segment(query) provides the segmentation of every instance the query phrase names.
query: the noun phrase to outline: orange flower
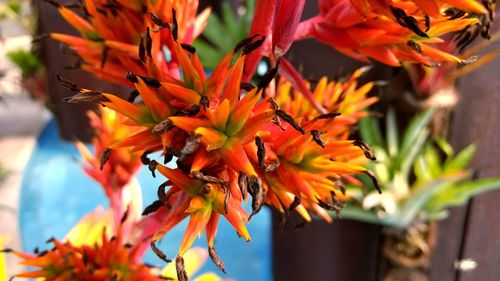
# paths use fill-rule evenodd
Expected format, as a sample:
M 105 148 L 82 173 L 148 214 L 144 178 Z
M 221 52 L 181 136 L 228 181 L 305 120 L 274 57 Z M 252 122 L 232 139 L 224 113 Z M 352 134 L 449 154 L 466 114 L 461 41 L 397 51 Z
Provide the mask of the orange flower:
M 431 65 L 444 61 L 463 62 L 460 58 L 440 50 L 437 46 L 444 41 L 441 37 L 479 23 L 477 19 L 467 17 L 467 14 L 455 16 L 449 16 L 440 13 L 446 8 L 461 8 L 476 12 L 485 13 L 486 9 L 476 1 L 361 1 L 339 0 L 321 0 L 320 5 L 320 11 L 319 15 L 302 23 L 296 35 L 297 38 L 311 37 L 328 44 L 345 54 L 359 60 L 366 61 L 374 59 L 389 65 L 398 66 L 403 62 L 416 62 Z
M 148 0 L 130 1 L 119 0 L 110 4 L 106 1 L 98 0 L 84 0 L 84 9 L 88 20 L 62 5 L 58 5 L 59 12 L 72 26 L 80 32 L 81 37 L 55 33 L 51 34 L 51 37 L 68 45 L 78 54 L 83 61 L 82 68 L 96 75 L 100 79 L 116 83 L 132 86 L 130 82 L 125 79 L 125 74 L 129 71 L 142 75 L 148 75 L 146 67 L 141 63 L 141 59 L 138 55 L 140 51 L 140 43 L 147 28 L 156 29 L 152 36 L 156 39 L 151 51 L 155 62 L 162 71 L 176 73 L 177 61 L 173 58 L 169 58 L 169 49 L 172 43 L 170 39 L 170 29 L 158 27 L 156 23 L 172 22 L 174 17 L 173 12 L 177 11 L 176 34 L 181 41 L 191 43 L 196 37 L 200 35 L 206 23 L 211 10 L 207 9 L 197 17 L 198 0 L 168 0 L 152 1 Z
M 261 169 L 263 184 L 267 189 L 266 202 L 272 205 L 282 212 L 287 213 L 295 208 L 307 221 L 311 219 L 307 211 L 308 209 L 315 212 L 327 221 L 331 220 L 328 209 L 339 211 L 342 206 L 341 202 L 347 200 L 348 196 L 344 194 L 340 184 L 342 179 L 361 173 L 369 173 L 362 165 L 364 157 L 373 158 L 368 147 L 361 142 L 347 140 L 350 127 L 367 114 L 363 110 L 375 102 L 376 98 L 366 97 L 373 85 L 370 83 L 358 88 L 356 80 L 365 70 L 360 69 L 344 82 L 328 82 L 326 78 L 321 79 L 313 92 L 313 96 L 318 103 L 322 104 L 329 113 L 321 114 L 311 105 L 307 103 L 302 95 L 293 95 L 291 85 L 286 79 L 279 82 L 277 92 L 275 96 L 276 105 L 280 110 L 288 112 L 295 121 L 281 124 L 281 128 L 275 125 L 267 125 L 258 134 L 261 140 L 252 145 L 246 147 L 250 155 L 255 155 L 252 159 Z
M 14 275 L 20 278 L 43 278 L 43 280 L 75 280 L 96 281 L 119 280 L 129 281 L 150 280 L 164 280 L 160 276 L 153 274 L 152 270 L 149 266 L 136 262 L 140 260 L 138 248 L 127 244 L 123 240 L 119 229 L 115 237 L 110 238 L 103 232 L 101 241 L 94 245 L 88 245 L 74 246 L 70 241 L 63 242 L 53 239 L 51 241 L 54 245 L 53 249 L 33 254 L 17 251 L 13 251 L 16 255 L 22 259 L 21 264 L 29 267 L 33 270 Z

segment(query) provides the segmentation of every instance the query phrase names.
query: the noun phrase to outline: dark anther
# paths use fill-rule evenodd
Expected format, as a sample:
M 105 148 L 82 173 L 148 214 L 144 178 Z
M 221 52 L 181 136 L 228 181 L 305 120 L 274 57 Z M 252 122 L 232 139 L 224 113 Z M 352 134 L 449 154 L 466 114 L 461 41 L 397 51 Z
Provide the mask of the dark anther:
M 157 241 L 152 241 L 150 244 L 151 248 L 156 255 L 161 259 L 167 263 L 169 263 L 171 262 L 163 252 L 157 247 L 155 243 Z
M 353 144 L 363 150 L 364 154 L 366 158 L 371 160 L 375 162 L 376 158 L 373 153 L 372 149 L 364 142 L 360 140 L 355 140 L 353 143 Z
M 112 150 L 108 148 L 106 149 L 105 149 L 101 155 L 100 160 L 100 170 L 102 171 L 105 165 L 109 159 L 110 155 L 112 151 Z
M 249 179 L 249 189 L 252 196 L 252 212 L 249 217 L 249 220 L 257 213 L 259 212 L 263 204 L 265 195 L 260 178 L 256 176 L 251 176 Z
M 142 216 L 146 216 L 157 211 L 157 210 L 163 206 L 166 206 L 159 200 L 157 200 L 155 201 L 146 207 L 142 213 Z
M 148 57 L 151 58 L 152 56 L 152 37 L 151 37 L 149 28 L 148 26 L 146 30 L 145 43 L 145 50 Z
M 192 54 L 195 54 L 196 52 L 196 48 L 192 45 L 185 43 L 181 43 L 181 47 L 188 52 Z
M 310 131 L 310 133 L 313 138 L 313 139 L 317 144 L 323 148 L 325 148 L 325 144 L 323 140 L 321 139 L 320 135 L 320 131 L 317 130 L 314 130 Z
M 152 129 L 152 133 L 156 135 L 161 135 L 165 133 L 171 129 L 175 127 L 174 126 L 170 120 L 171 119 L 166 119 L 156 124 Z
M 101 56 L 101 61 L 100 68 L 103 69 L 107 60 L 108 57 L 109 47 L 105 46 L 103 49 Z
M 5 249 L 0 249 L 0 253 L 11 253 L 14 251 L 10 248 L 3 248 Z
M 132 248 L 133 246 L 134 245 L 130 243 L 126 243 L 125 245 L 124 243 L 124 247 L 128 249 Z
M 200 106 L 204 108 L 205 109 L 209 108 L 210 104 L 210 102 L 208 98 L 209 97 L 203 96 L 201 96 L 200 101 Z
M 379 183 L 375 175 L 372 171 L 368 170 L 364 172 L 372 181 L 373 185 L 374 183 L 375 188 L 378 192 L 380 195 L 382 192 Z
M 333 202 L 325 202 L 318 198 L 316 198 L 318 201 L 318 205 L 323 208 L 327 210 L 336 211 L 334 212 L 338 212 L 340 211 L 342 207 L 338 205 Z
M 314 120 L 327 119 L 332 119 L 341 115 L 341 113 L 337 112 L 332 112 L 328 113 L 322 114 L 314 118 Z
M 428 32 L 430 30 L 431 20 L 430 22 L 430 18 L 426 13 L 424 17 L 426 29 L 425 32 Z
M 56 73 L 56 77 L 59 82 L 60 82 L 63 87 L 74 92 L 80 92 L 81 88 L 79 87 L 74 83 L 69 80 L 62 77 L 61 75 L 57 74 Z
M 140 95 L 138 91 L 136 90 L 132 90 L 134 91 L 130 92 L 129 97 L 127 99 L 128 102 L 133 103 L 135 102 L 136 98 Z
M 131 72 L 127 72 L 126 77 L 126 79 L 133 83 L 138 83 L 137 75 Z M 140 45 L 142 45 L 141 43 Z
M 157 161 L 153 160 L 152 159 L 148 165 L 148 167 L 152 174 L 153 178 L 157 177 L 156 176 L 155 172 L 156 170 L 157 165 L 158 165 Z
M 181 152 L 181 151 L 178 150 L 172 147 L 166 147 L 166 152 L 171 155 L 177 157 L 178 157 L 178 158 L 183 156 Z
M 266 152 L 265 146 L 263 141 L 258 135 L 255 139 L 255 143 L 257 147 L 257 154 L 259 167 L 262 169 L 265 169 L 265 163 L 264 163 Z
M 219 257 L 214 247 L 208 247 L 208 251 L 211 258 L 214 263 L 222 272 L 226 273 L 226 271 L 223 263 Z
M 70 103 L 87 103 L 104 102 L 109 101 L 102 93 L 98 92 L 90 91 L 85 91 L 82 88 L 82 92 L 76 94 L 70 97 L 68 97 L 64 98 L 64 101 Z
M 163 183 L 158 187 L 157 194 L 157 195 L 159 199 L 164 205 L 168 205 L 168 199 L 166 195 L 166 190 L 165 190 L 168 185 L 168 181 Z
M 168 152 L 166 148 L 165 149 L 164 156 L 164 160 L 163 162 L 165 165 L 169 163 L 173 158 L 173 155 L 169 153 Z
M 174 41 L 177 41 L 178 37 L 178 25 L 176 17 L 176 13 L 175 9 L 172 9 L 172 19 L 173 21 L 171 26 L 171 30 Z
M 141 62 L 144 63 L 146 62 L 146 52 L 144 44 L 144 40 L 141 36 L 139 46 L 139 57 Z M 137 83 L 135 82 L 131 81 L 134 83 Z M 127 77 L 128 79 L 128 76 Z
M 248 193 L 248 176 L 244 173 L 240 171 L 238 178 L 238 185 L 242 195 L 242 199 L 245 200 L 247 199 Z
M 161 21 L 162 20 L 158 18 L 158 17 L 151 13 L 151 15 L 150 13 L 151 19 L 155 25 L 157 25 L 160 29 L 162 28 L 166 28 L 170 29 L 170 25 L 168 23 Z
M 181 153 L 181 157 L 185 157 L 185 156 L 193 154 L 199 147 L 200 145 L 200 136 L 198 135 L 194 135 L 187 138 L 185 143 L 183 147 L 180 152 Z
M 407 43 L 408 46 L 416 52 L 418 53 L 422 53 L 422 50 L 420 45 L 416 42 L 412 40 L 409 40 Z
M 176 265 L 177 277 L 178 281 L 188 281 L 188 277 L 186 272 L 185 270 L 184 261 L 183 257 L 179 256 L 178 256 L 175 261 L 176 261 Z
M 400 25 L 409 29 L 415 33 L 416 34 L 422 37 L 429 38 L 429 37 L 425 32 L 421 30 L 416 19 L 412 16 L 408 16 L 404 10 L 396 7 L 390 6 L 391 10 L 397 21 Z
M 140 159 L 143 165 L 149 165 L 151 161 L 148 157 L 149 154 L 153 152 L 148 150 L 146 151 L 141 155 Z
M 159 81 L 153 78 L 149 77 L 147 77 L 135 74 L 131 72 L 128 72 L 126 76 L 127 80 L 128 80 L 133 83 L 137 83 L 138 81 L 137 77 L 141 78 L 144 82 L 147 85 L 154 88 L 159 88 L 161 85 Z
M 200 190 L 200 193 L 204 195 L 209 195 L 211 191 L 211 186 L 207 184 L 206 184 L 202 185 L 202 186 Z
M 222 184 L 226 183 L 222 180 L 216 177 L 208 175 L 203 174 L 201 171 L 195 171 L 191 172 L 190 176 L 195 179 L 201 181 L 205 183 L 216 183 Z
M 255 41 L 248 44 L 243 47 L 242 54 L 245 55 L 246 55 L 252 52 L 261 46 L 264 42 L 266 38 L 265 36 L 262 36 L 261 39 Z
M 277 76 L 278 72 L 279 64 L 279 60 L 275 68 L 273 68 L 266 72 L 262 78 L 262 79 L 258 84 L 258 86 L 257 86 L 259 90 L 264 89 L 270 84 L 273 79 Z
M 290 124 L 291 126 L 302 134 L 304 135 L 306 133 L 304 129 L 293 119 L 293 117 L 288 114 L 284 111 L 280 109 L 279 109 L 275 111 L 276 115 L 286 122 Z
M 52 243 L 56 240 L 55 237 L 52 237 L 50 238 L 44 242 L 48 243 Z
M 240 84 L 240 89 L 244 90 L 248 92 L 254 89 L 255 87 L 254 85 L 248 82 L 243 82 L 241 83 Z
M 121 225 L 122 224 L 127 220 L 129 213 L 130 208 L 129 207 L 131 206 L 127 206 L 127 208 L 124 213 L 120 221 Z
M 449 8 L 451 9 L 448 9 L 444 12 L 445 16 L 449 17 L 449 20 L 457 19 L 462 17 L 466 15 L 466 12 L 462 10 L 460 10 L 453 8 Z
M 293 201 L 288 208 L 289 213 L 290 212 L 296 209 L 301 203 L 301 198 L 300 198 L 296 196 L 295 196 Z
M 234 49 L 233 52 L 236 53 L 242 48 L 246 46 L 252 42 L 256 37 L 260 36 L 259 34 L 255 34 L 251 36 L 244 39 L 237 44 Z
M 280 108 L 278 104 L 275 99 L 271 97 L 271 98 L 268 99 L 269 104 L 271 105 L 274 110 L 276 110 Z
M 228 214 L 229 210 L 229 202 L 231 195 L 230 189 L 228 187 L 224 185 L 225 186 L 224 189 L 225 193 L 224 198 L 224 208 L 225 214 Z

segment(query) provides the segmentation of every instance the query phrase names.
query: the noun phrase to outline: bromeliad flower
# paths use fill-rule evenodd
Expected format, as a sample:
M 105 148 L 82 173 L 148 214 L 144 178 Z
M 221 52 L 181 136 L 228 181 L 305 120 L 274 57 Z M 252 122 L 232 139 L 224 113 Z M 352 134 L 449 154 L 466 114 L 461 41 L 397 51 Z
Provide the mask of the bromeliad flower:
M 95 135 L 92 141 L 94 149 L 94 153 L 90 151 L 85 144 L 78 142 L 76 144 L 85 162 L 83 166 L 85 173 L 98 182 L 102 187 L 110 203 L 111 208 L 116 212 L 116 223 L 118 223 L 125 206 L 123 206 L 123 191 L 125 186 L 130 183 L 134 175 L 140 167 L 140 162 L 139 155 L 130 149 L 124 149 L 112 151 L 108 149 L 109 146 L 129 136 L 134 132 L 134 128 L 119 125 L 126 119 L 112 110 L 104 108 L 100 108 L 100 116 L 93 112 L 89 112 L 88 116 Z M 105 167 L 100 159 L 104 159 L 108 163 Z
M 19 251 L 13 251 L 16 255 L 22 259 L 21 264 L 30 267 L 30 271 L 23 272 L 15 275 L 15 277 L 24 278 L 41 278 L 44 280 L 86 280 L 104 281 L 111 280 L 138 281 L 139 280 L 165 280 L 160 276 L 153 272 L 150 266 L 140 263 L 139 248 L 125 243 L 119 228 L 115 236 L 110 237 L 103 231 L 101 239 L 94 245 L 85 245 L 76 246 L 68 241 L 60 241 L 56 239 L 51 239 L 48 243 L 52 243 L 54 247 L 48 251 L 38 252 L 32 254 Z M 8 253 L 13 250 L 7 249 Z
M 85 11 L 85 18 L 68 8 L 53 1 L 47 1 L 57 6 L 60 13 L 72 26 L 80 32 L 81 37 L 64 34 L 54 33 L 50 37 L 69 45 L 79 56 L 83 62 L 82 68 L 97 75 L 100 79 L 124 85 L 132 86 L 130 82 L 125 79 L 125 74 L 129 71 L 142 75 L 148 75 L 147 70 L 137 55 L 141 46 L 143 35 L 147 28 L 155 29 L 152 36 L 156 39 L 151 51 L 155 64 L 164 72 L 176 73 L 177 62 L 175 57 L 171 57 L 170 50 L 172 42 L 169 35 L 170 30 L 164 22 L 173 22 L 173 18 L 177 19 L 174 23 L 177 37 L 183 42 L 190 43 L 201 34 L 210 13 L 208 8 L 197 17 L 198 0 L 168 0 L 152 1 L 148 0 L 128 1 L 123 0 L 108 2 L 96 0 L 86 0 L 81 8 Z M 163 26 L 158 27 L 158 23 Z
M 302 23 L 296 35 L 297 39 L 311 37 L 330 45 L 345 54 L 359 60 L 366 61 L 374 59 L 389 65 L 398 66 L 403 62 L 415 62 L 430 65 L 444 61 L 463 62 L 458 57 L 440 50 L 437 46 L 444 41 L 440 38 L 447 34 L 458 31 L 479 23 L 477 19 L 467 17 L 467 13 L 448 15 L 444 12 L 446 8 L 461 8 L 474 12 L 485 13 L 486 9 L 476 1 L 361 1 L 339 0 L 323 0 L 319 2 L 320 10 L 319 15 Z
M 357 89 L 356 80 L 365 70 L 360 69 L 344 82 L 328 82 L 326 78 L 321 79 L 313 93 L 314 98 L 328 110 L 328 114 L 321 114 L 311 105 L 306 104 L 303 95 L 294 95 L 290 83 L 284 79 L 279 82 L 274 100 L 278 115 L 286 121 L 279 126 L 267 125 L 259 132 L 255 144 L 246 146 L 249 155 L 255 155 L 252 159 L 260 168 L 264 186 L 268 188 L 266 202 L 286 214 L 295 208 L 307 221 L 311 219 L 307 210 L 313 211 L 328 221 L 332 221 L 326 210 L 339 211 L 348 197 L 343 191 L 341 180 L 352 179 L 352 175 L 363 173 L 370 175 L 372 174 L 361 166 L 365 162 L 364 157 L 373 158 L 370 149 L 362 142 L 348 140 L 350 127 L 367 114 L 364 109 L 375 102 L 377 98 L 368 98 L 367 94 L 373 86 L 371 82 Z

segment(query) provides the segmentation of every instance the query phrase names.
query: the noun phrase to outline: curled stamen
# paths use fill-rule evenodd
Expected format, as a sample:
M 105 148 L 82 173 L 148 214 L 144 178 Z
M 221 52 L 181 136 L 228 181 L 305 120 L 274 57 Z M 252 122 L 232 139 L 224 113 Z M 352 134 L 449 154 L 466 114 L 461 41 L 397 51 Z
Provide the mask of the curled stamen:
M 145 208 L 141 215 L 144 216 L 146 216 L 152 213 L 154 213 L 163 206 L 165 206 L 160 200 L 156 200 Z
M 156 241 L 152 241 L 150 244 L 151 248 L 156 255 L 161 259 L 167 263 L 170 263 L 171 261 L 171 260 L 167 258 L 166 254 L 161 251 L 156 245 Z
M 100 160 L 100 167 L 99 167 L 101 171 L 103 170 L 104 166 L 107 162 L 109 159 L 110 155 L 112 151 L 112 150 L 108 148 L 106 149 L 105 149 L 101 155 Z
M 282 119 L 286 122 L 290 124 L 291 126 L 302 134 L 304 135 L 306 133 L 304 129 L 293 119 L 293 117 L 288 114 L 284 111 L 280 109 L 279 109 L 275 111 L 276 115 Z
M 208 251 L 211 258 L 214 263 L 222 272 L 226 273 L 225 267 L 223 263 L 217 253 L 214 247 L 208 247 Z
M 373 153 L 372 149 L 364 142 L 360 140 L 355 140 L 353 143 L 353 144 L 363 150 L 364 154 L 366 158 L 371 160 L 375 162 L 376 158 Z

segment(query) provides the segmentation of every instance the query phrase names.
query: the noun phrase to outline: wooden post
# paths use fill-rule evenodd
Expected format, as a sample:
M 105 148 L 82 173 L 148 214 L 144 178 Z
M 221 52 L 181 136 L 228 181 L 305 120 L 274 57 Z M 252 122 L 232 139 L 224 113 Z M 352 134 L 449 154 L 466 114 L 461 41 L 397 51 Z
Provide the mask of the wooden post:
M 494 191 L 478 196 L 471 201 L 468 207 L 454 208 L 449 218 L 439 224 L 438 239 L 432 265 L 431 274 L 432 280 L 441 281 L 453 280 L 458 281 L 470 281 L 474 280 L 489 281 L 499 280 L 500 270 L 498 263 L 500 259 L 500 212 L 499 208 L 500 196 L 500 191 Z M 461 98 L 453 117 L 453 124 L 451 137 L 455 148 L 460 149 L 473 142 L 478 144 L 478 150 L 472 165 L 478 178 L 485 177 L 500 176 L 500 82 L 498 70 L 500 69 L 500 60 L 497 59 L 463 78 L 460 83 Z M 457 271 L 454 267 L 454 262 L 463 259 L 471 259 L 477 263 L 477 268 L 470 271 Z M 484 53 L 500 49 L 500 42 L 495 42 Z

